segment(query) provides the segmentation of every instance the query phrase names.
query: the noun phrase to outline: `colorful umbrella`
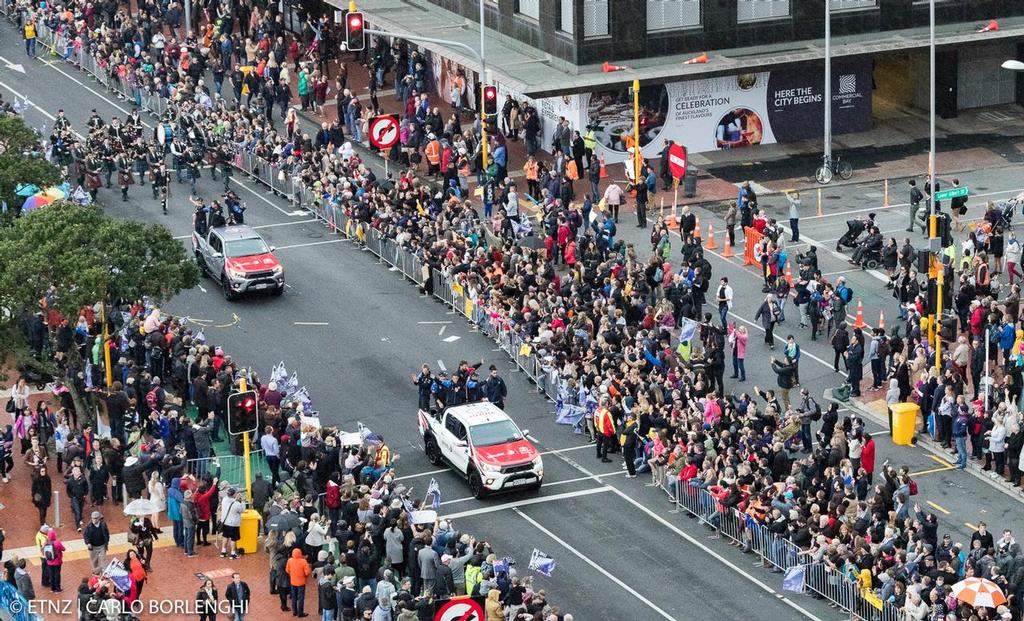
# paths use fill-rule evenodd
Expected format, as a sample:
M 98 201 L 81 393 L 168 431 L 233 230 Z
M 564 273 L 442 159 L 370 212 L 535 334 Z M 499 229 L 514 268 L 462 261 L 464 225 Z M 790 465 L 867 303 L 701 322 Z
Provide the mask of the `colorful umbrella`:
M 57 199 L 43 194 L 37 194 L 28 198 L 22 206 L 22 212 L 25 213 L 53 202 Z
M 994 608 L 1007 602 L 1006 597 L 995 583 L 986 579 L 974 577 L 969 577 L 953 585 L 952 592 L 957 599 L 974 607 Z
M 60 200 L 66 198 L 67 194 L 64 190 L 58 187 L 51 187 L 39 194 L 46 196 L 51 197 L 55 200 Z

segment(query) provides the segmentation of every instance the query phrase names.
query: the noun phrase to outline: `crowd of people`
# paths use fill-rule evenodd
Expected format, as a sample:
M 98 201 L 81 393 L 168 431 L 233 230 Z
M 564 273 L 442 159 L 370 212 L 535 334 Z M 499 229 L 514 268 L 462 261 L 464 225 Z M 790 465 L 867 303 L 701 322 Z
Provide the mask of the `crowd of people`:
M 860 420 L 818 403 L 799 379 L 800 347 L 793 333 L 771 363 L 778 385 L 737 391 L 746 380 L 747 328 L 729 321 L 734 292 L 726 277 L 715 280 L 702 248 L 699 225 L 687 207 L 678 218 L 678 238 L 660 217 L 652 227 L 649 253 L 620 239 L 617 213 L 631 189 L 642 206 L 658 179 L 646 164 L 641 183 L 598 191 L 599 171 L 586 138 L 562 123 L 548 162 L 540 155 L 537 111 L 509 99 L 501 113 L 502 132 L 491 132 L 491 158 L 483 163 L 478 123 L 462 128 L 461 104 L 471 97 L 463 75 L 455 114 L 445 121 L 432 101 L 426 61 L 404 42 L 375 41 L 363 58 L 370 70 L 370 106 L 348 91 L 345 64 L 333 81 L 338 117 L 311 136 L 302 132 L 291 104 L 291 72 L 297 72 L 302 108 L 324 105 L 332 24 L 309 21 L 301 37 L 288 37 L 274 6 L 259 5 L 238 22 L 199 15 L 194 37 L 179 40 L 172 14 L 149 2 L 132 17 L 118 5 L 71 3 L 24 12 L 61 34 L 118 79 L 172 102 L 150 142 L 142 133 L 98 123 L 81 158 L 68 127 L 54 125 L 53 154 L 86 176 L 97 174 L 88 157 L 135 142 L 135 153 L 157 153 L 157 171 L 169 152 L 179 174 L 195 180 L 204 161 L 228 176 L 235 152 L 246 151 L 268 160 L 313 193 L 317 202 L 341 208 L 363 230 L 372 227 L 423 261 L 425 290 L 432 291 L 434 273 L 456 282 L 486 311 L 487 322 L 529 344 L 564 383 L 601 460 L 619 452 L 630 477 L 650 471 L 652 484 L 714 492 L 723 511 L 735 509 L 800 547 L 810 558 L 856 580 L 913 619 L 993 619 L 950 598 L 949 586 L 963 576 L 984 575 L 1012 596 L 1007 615 L 1019 620 L 1024 584 L 1024 559 L 1010 532 L 997 541 L 984 530 L 959 547 L 938 534 L 937 518 L 915 504 L 916 485 L 906 468 L 876 463 L 873 441 Z M 910 240 L 882 242 L 870 217 L 853 261 L 865 265 L 877 258 L 900 305 L 900 330 L 863 332 L 845 321 L 854 293 L 843 277 L 830 281 L 818 270 L 815 252 L 790 257 L 784 228 L 759 208 L 754 190 L 745 183 L 724 221 L 733 246 L 736 226 L 757 230 L 765 297 L 755 316 L 772 351 L 790 300 L 798 309 L 800 327 L 830 340 L 837 373 L 842 361 L 852 397 L 860 394 L 865 361 L 889 403 L 916 401 L 923 411 L 919 426 L 956 451 L 962 467 L 970 456 L 1020 486 L 1022 334 L 1018 324 L 1020 246 L 993 205 L 980 225 L 943 253 L 954 314 L 938 367 L 926 319 L 933 295 Z M 307 526 L 268 535 L 273 585 L 285 609 L 301 574 L 316 573 L 320 602 L 347 614 L 350 600 L 364 600 L 371 619 L 394 587 L 410 611 L 437 589 L 447 555 L 454 592 L 498 593 L 501 605 L 518 610 L 522 584 L 496 570 L 488 548 L 442 523 L 421 530 L 404 524 L 402 490 L 386 476 L 341 459 L 329 435 L 313 448 L 291 441 L 290 479 L 302 487 L 293 500 L 270 493 L 267 517 L 295 513 Z M 375 93 L 390 80 L 402 101 L 401 147 L 390 156 L 407 169 L 392 180 L 379 180 L 346 143 L 366 136 L 366 120 L 379 106 Z M 468 400 L 475 380 L 458 372 L 428 384 L 436 408 Z M 531 149 L 524 167 L 526 189 L 511 180 L 506 142 L 521 132 Z M 520 211 L 520 192 L 534 198 L 540 213 L 536 232 Z M 122 155 L 129 170 L 145 177 L 155 162 Z M 480 205 L 467 198 L 472 177 L 486 187 Z M 325 517 L 308 497 L 316 491 L 333 503 Z M 318 537 L 326 533 L 344 545 L 319 551 Z M 480 591 L 469 585 L 470 567 L 479 568 Z M 724 374 L 731 358 L 734 384 L 727 390 Z M 789 243 L 799 241 L 797 210 Z M 291 434 L 283 416 L 276 439 Z M 527 613 L 546 613 L 531 597 Z M 984 341 L 988 340 L 991 370 L 985 370 Z M 1004 264 L 1010 285 L 997 286 Z M 234 98 L 221 97 L 225 76 Z M 230 373 L 219 388 L 230 390 Z M 637 226 L 647 226 L 639 208 Z

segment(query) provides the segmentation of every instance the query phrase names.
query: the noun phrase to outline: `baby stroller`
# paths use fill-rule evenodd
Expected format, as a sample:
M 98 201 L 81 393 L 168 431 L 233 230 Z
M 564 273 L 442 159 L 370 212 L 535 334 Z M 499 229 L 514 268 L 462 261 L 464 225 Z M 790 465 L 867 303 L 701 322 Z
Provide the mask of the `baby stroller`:
M 848 229 L 846 233 L 837 241 L 836 250 L 840 251 L 845 247 L 852 249 L 857 246 L 857 240 L 865 230 L 866 226 L 864 221 L 859 219 L 855 219 L 846 221 Z
M 999 218 L 998 225 L 1005 229 L 1012 228 L 1012 220 L 1015 211 L 1019 209 L 1024 213 L 1024 192 L 1010 199 L 996 202 L 996 206 L 999 212 Z

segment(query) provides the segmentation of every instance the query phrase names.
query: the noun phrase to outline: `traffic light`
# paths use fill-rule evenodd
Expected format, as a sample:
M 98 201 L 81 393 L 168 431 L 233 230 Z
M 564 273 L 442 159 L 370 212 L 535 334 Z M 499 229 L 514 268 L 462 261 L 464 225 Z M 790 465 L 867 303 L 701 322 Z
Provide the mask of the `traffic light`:
M 255 390 L 249 390 L 230 394 L 228 401 L 228 419 L 227 424 L 229 434 L 235 435 L 249 433 L 258 428 L 258 396 Z
M 484 113 L 489 116 L 497 114 L 497 87 L 492 85 L 484 86 L 483 93 L 483 103 Z
M 346 27 L 346 42 L 348 51 L 359 51 L 364 50 L 366 45 L 365 36 L 365 22 L 362 12 L 349 12 L 345 19 Z

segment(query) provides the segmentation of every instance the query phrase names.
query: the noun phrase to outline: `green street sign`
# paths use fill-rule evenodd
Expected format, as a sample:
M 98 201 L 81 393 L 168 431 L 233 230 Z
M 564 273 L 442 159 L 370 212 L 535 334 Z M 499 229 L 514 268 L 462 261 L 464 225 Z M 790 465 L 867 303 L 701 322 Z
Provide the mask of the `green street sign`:
M 939 201 L 963 197 L 967 197 L 969 193 L 968 187 L 964 186 L 960 186 L 949 189 L 936 192 L 934 196 L 935 201 Z

